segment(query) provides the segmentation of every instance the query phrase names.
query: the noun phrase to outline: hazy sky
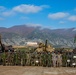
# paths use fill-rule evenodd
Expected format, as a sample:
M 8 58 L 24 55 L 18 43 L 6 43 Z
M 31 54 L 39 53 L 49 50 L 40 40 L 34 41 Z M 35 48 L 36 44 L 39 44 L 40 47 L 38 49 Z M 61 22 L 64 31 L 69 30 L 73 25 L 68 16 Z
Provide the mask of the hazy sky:
M 0 27 L 10 27 L 16 25 L 21 25 L 25 24 L 35 26 L 41 26 L 50 28 L 54 29 L 53 28 L 57 29 L 55 28 L 67 28 L 76 27 L 76 0 L 0 0 Z

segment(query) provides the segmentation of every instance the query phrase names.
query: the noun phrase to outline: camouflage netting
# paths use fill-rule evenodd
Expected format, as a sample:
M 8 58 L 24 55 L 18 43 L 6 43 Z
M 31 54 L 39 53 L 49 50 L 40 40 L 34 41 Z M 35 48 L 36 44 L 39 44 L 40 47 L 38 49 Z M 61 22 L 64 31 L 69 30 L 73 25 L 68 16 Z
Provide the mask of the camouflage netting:
M 41 42 L 36 50 L 37 52 L 41 52 L 45 50 L 45 44 L 42 43 Z M 47 45 L 46 47 L 46 51 L 52 52 L 53 50 L 54 52 L 54 49 L 52 45 Z

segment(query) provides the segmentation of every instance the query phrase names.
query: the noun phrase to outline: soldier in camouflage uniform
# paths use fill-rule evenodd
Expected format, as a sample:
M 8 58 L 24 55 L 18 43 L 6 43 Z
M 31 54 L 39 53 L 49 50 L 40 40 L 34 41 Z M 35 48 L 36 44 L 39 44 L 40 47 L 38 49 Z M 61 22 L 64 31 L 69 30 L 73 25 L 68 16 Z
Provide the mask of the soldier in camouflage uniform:
M 52 57 L 51 52 L 48 51 L 47 55 L 48 53 L 47 58 L 47 65 L 48 67 L 52 66 Z
M 53 67 L 54 67 L 58 66 L 56 65 L 57 59 L 57 55 L 54 51 L 52 54 L 52 63 Z
M 62 54 L 61 56 L 60 52 L 58 52 L 57 57 L 57 67 L 61 67 L 62 65 Z
M 11 66 L 15 65 L 13 63 L 14 55 L 14 51 L 13 53 L 12 51 L 10 56 L 11 60 L 10 65 L 13 65 Z
M 66 55 L 67 53 L 67 67 L 71 67 L 72 65 L 72 61 L 73 53 L 68 51 L 67 51 Z
M 40 55 L 39 57 L 39 53 L 38 51 L 35 55 L 34 61 L 35 65 L 35 66 L 39 66 L 39 61 L 40 63 L 39 59 Z
M 14 53 L 14 57 L 13 62 L 14 60 L 14 65 L 20 65 L 20 57 L 18 51 Z
M 62 57 L 62 66 L 65 67 L 67 66 L 67 57 L 66 52 L 63 52 Z
M 26 53 L 23 51 L 22 50 L 21 57 L 21 65 L 24 66 L 26 65 Z
M 42 57 L 41 59 L 42 55 L 42 52 L 39 52 L 39 66 L 42 66 Z
M 28 51 L 26 57 L 27 58 L 26 63 L 27 66 L 30 66 L 31 62 L 30 63 L 31 57 L 30 51 L 29 53 Z
M 12 52 L 8 51 L 7 56 L 7 65 L 10 65 L 11 61 L 11 53 Z
M 1 54 L 3 55 L 1 56 L 2 58 L 3 64 L 5 67 L 6 63 L 7 54 L 5 52 Z
M 42 64 L 45 68 L 47 65 L 47 59 L 48 61 L 47 57 L 48 55 L 46 51 L 43 51 L 42 54 Z

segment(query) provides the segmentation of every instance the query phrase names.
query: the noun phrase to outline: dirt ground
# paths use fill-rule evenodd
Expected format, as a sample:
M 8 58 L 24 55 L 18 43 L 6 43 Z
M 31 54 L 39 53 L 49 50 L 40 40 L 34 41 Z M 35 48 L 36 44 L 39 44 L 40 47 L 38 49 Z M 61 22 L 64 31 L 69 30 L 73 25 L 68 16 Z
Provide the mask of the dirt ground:
M 76 75 L 76 68 L 72 68 L 68 67 L 70 68 L 66 67 L 59 67 L 61 68 L 57 67 L 58 68 L 50 67 L 44 67 L 30 66 L 0 66 L 0 75 Z

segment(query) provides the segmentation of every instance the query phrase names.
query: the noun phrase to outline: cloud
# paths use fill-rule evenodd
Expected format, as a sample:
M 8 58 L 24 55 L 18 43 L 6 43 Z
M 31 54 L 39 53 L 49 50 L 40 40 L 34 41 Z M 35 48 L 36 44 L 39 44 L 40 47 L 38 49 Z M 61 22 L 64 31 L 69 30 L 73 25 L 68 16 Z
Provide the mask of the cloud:
M 76 11 L 76 8 L 73 10 Z
M 2 15 L 5 16 L 10 16 L 15 14 L 15 12 L 14 12 L 10 10 L 11 11 L 6 11 L 2 12 Z
M 22 4 L 17 6 L 16 6 L 11 9 L 7 9 L 3 6 L 0 6 L 0 15 L 5 16 L 9 16 L 13 15 L 17 13 L 26 13 L 24 14 L 29 13 L 36 13 L 44 9 L 44 8 L 48 8 L 49 6 L 48 5 L 44 5 L 38 6 L 27 4 Z M 5 11 L 5 9 L 6 9 L 6 10 Z
M 14 14 L 15 13 L 14 10 L 13 12 L 11 8 L 10 10 L 4 7 L 5 6 L 0 6 L 0 15 L 3 16 L 9 16 Z
M 4 20 L 5 19 L 0 17 L 0 20 Z
M 11 10 L 22 13 L 36 13 L 42 10 L 44 10 L 42 9 L 47 7 L 47 5 L 38 6 L 32 5 L 22 4 L 20 5 L 15 7 Z
M 0 12 L 4 11 L 6 8 L 4 6 L 0 6 Z
M 76 21 L 76 15 L 72 15 L 74 16 L 71 16 L 67 19 L 71 21 Z
M 64 21 L 60 21 L 59 24 L 64 24 L 65 22 Z
M 48 5 L 42 5 L 39 7 L 46 8 L 50 8 L 50 6 Z
M 53 19 L 60 19 L 68 16 L 69 14 L 70 13 L 58 12 L 56 13 L 50 14 L 49 13 L 48 18 Z
M 19 18 L 21 19 L 29 19 L 29 17 L 23 16 L 21 17 Z
M 28 26 L 39 27 L 43 26 L 41 25 L 43 24 L 39 24 L 30 23 L 26 24 Z

